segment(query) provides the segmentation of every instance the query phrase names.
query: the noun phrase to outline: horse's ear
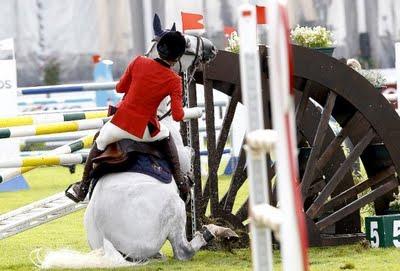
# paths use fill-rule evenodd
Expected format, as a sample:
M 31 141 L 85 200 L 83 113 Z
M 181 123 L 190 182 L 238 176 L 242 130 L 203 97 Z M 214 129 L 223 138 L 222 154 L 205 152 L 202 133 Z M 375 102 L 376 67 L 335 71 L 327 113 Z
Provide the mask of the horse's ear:
M 163 32 L 161 25 L 161 22 L 159 17 L 158 14 L 155 14 L 153 21 L 153 28 L 155 36 L 161 36 L 161 35 Z
M 172 28 L 171 26 L 171 31 L 176 31 L 176 25 L 174 22 Z

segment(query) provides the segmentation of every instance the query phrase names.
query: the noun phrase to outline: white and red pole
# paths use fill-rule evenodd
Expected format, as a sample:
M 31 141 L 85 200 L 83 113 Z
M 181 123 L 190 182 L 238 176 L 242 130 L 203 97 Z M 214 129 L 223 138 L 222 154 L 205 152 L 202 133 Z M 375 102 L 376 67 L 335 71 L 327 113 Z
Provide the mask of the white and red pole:
M 242 95 L 244 104 L 247 108 L 246 120 L 247 122 L 247 134 L 264 128 L 262 97 L 261 87 L 259 50 L 257 44 L 256 19 L 256 11 L 255 6 L 248 4 L 243 4 L 239 9 L 239 27 L 238 27 L 240 38 L 240 68 Z M 247 169 L 249 180 L 249 189 L 250 191 L 249 204 L 250 213 L 254 206 L 269 203 L 268 190 L 267 182 L 268 182 L 267 174 L 266 157 L 265 152 L 254 150 L 247 148 Z M 258 224 L 253 222 L 250 224 L 253 270 L 259 271 L 263 270 L 268 271 L 272 270 L 273 261 L 272 256 L 271 230 L 265 225 Z
M 289 43 L 289 25 L 286 7 L 286 1 L 270 0 L 268 6 L 270 29 L 268 37 L 269 49 L 269 71 L 273 124 L 273 128 L 277 133 L 278 142 L 275 147 L 277 163 L 278 195 L 279 207 L 282 212 L 283 218 L 280 233 L 283 270 L 290 271 L 296 270 L 303 271 L 308 270 L 307 248 L 308 244 L 305 221 L 298 180 L 297 148 L 295 118 L 293 78 L 292 70 L 293 66 L 291 47 Z

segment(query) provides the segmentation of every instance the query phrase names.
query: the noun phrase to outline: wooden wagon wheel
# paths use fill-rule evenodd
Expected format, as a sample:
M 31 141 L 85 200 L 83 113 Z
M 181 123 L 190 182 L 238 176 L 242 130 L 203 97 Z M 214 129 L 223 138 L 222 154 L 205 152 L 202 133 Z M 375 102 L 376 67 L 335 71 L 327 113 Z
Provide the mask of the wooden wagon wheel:
M 356 234 L 360 232 L 359 209 L 370 202 L 374 202 L 376 214 L 381 214 L 388 206 L 392 194 L 398 187 L 397 173 L 400 168 L 400 149 L 395 142 L 400 133 L 400 119 L 384 98 L 360 75 L 335 59 L 305 48 L 294 46 L 296 105 L 296 120 L 298 131 L 299 153 L 299 164 L 304 205 L 304 209 L 308 218 L 309 237 L 312 244 L 319 245 L 348 242 L 351 238 L 338 238 L 339 234 Z M 245 151 L 241 151 L 236 169 L 232 176 L 229 189 L 225 194 L 219 193 L 217 173 L 236 107 L 241 98 L 239 64 L 237 55 L 221 51 L 213 62 L 205 66 L 202 72 L 196 74 L 196 82 L 204 85 L 208 158 L 208 178 L 203 185 L 200 174 L 200 165 L 198 127 L 196 122 L 191 122 L 192 133 L 191 135 L 192 145 L 196 150 L 195 166 L 196 198 L 197 214 L 204 219 L 208 205 L 210 208 L 210 216 L 238 229 L 245 229 L 244 223 L 247 218 L 247 200 L 235 211 L 233 207 L 239 190 L 246 181 Z M 232 97 L 227 109 L 220 134 L 217 140 L 215 132 L 214 120 L 213 88 Z M 267 52 L 266 47 L 260 47 L 261 56 L 265 127 L 271 127 L 271 119 L 269 113 L 268 68 L 266 64 Z M 353 163 L 360 158 L 368 176 L 360 183 L 354 181 L 351 172 Z M 276 202 L 273 162 L 268 158 L 270 189 L 272 202 Z M 190 88 L 190 106 L 196 106 L 196 91 L 194 83 Z M 328 124 L 334 119 L 340 127 L 340 131 L 336 135 Z M 346 138 L 355 147 L 348 151 L 342 144 Z

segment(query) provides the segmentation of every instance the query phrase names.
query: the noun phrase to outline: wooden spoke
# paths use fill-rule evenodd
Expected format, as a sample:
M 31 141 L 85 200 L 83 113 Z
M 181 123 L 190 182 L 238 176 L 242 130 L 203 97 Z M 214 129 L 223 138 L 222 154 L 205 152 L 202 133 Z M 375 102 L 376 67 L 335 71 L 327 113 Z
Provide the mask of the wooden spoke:
M 267 170 L 269 187 L 270 197 L 269 197 L 271 205 L 276 206 L 277 202 L 277 182 L 274 182 L 274 184 L 272 184 L 273 177 L 276 175 L 275 167 L 275 163 L 273 163 L 269 155 L 267 155 Z
M 307 197 L 308 197 L 312 196 L 316 194 L 322 190 L 326 184 L 326 182 L 325 180 L 322 180 L 318 181 L 312 184 L 308 191 Z
M 302 180 L 301 185 L 302 195 L 306 195 L 309 188 L 314 178 L 315 172 L 315 164 L 318 159 L 322 145 L 325 135 L 335 102 L 336 98 L 336 94 L 331 91 L 328 97 L 320 120 L 318 126 L 309 158 L 307 162 L 306 168 Z M 305 197 L 302 199 L 305 200 Z
M 375 136 L 375 133 L 371 127 L 367 133 L 362 139 L 354 148 L 342 165 L 335 173 L 333 177 L 329 181 L 324 189 L 323 189 L 314 202 L 307 211 L 307 213 L 311 218 L 315 218 L 321 209 L 323 205 L 328 198 L 332 193 L 343 178 L 347 171 L 349 171 L 351 167 L 354 162 L 361 154 Z
M 236 215 L 240 221 L 245 221 L 248 217 L 248 210 L 249 200 L 248 198 L 245 202 L 240 208 L 237 212 Z
M 217 157 L 216 144 L 214 113 L 213 87 L 212 81 L 208 80 L 204 80 L 204 93 L 205 99 L 206 121 L 207 142 L 208 158 L 208 181 L 209 185 L 208 188 L 210 201 L 211 213 L 212 215 L 217 212 L 218 208 L 219 199 L 218 198 L 218 175 L 217 173 L 218 169 L 218 165 L 216 164 L 215 157 Z M 207 204 L 203 200 L 203 204 Z
M 220 162 L 222 155 L 224 149 L 228 138 L 229 133 L 238 103 L 240 99 L 240 96 L 241 92 L 240 87 L 236 87 L 233 93 L 224 117 L 221 130 L 218 138 L 217 151 L 217 157 L 216 161 Z
M 383 171 L 368 179 L 344 191 L 338 195 L 334 197 L 329 201 L 325 204 L 321 212 L 331 211 L 337 208 L 341 205 L 349 201 L 352 197 L 356 197 L 360 193 L 371 187 L 381 184 L 384 180 L 391 176 L 395 174 L 395 170 L 393 166 L 391 166 Z
M 354 129 L 362 129 L 366 131 L 365 126 L 366 128 L 366 122 L 363 118 L 361 114 L 357 111 L 354 115 L 341 130 L 339 133 L 329 145 L 318 160 L 315 166 L 319 171 L 322 171 L 325 166 L 335 153 L 339 149 L 341 144 L 349 134 L 350 131 Z
M 368 203 L 373 201 L 377 198 L 384 195 L 398 186 L 399 184 L 396 178 L 393 175 L 389 180 L 389 181 L 382 185 L 377 188 L 366 195 L 361 197 L 350 204 L 349 204 L 337 211 L 325 218 L 316 223 L 316 226 L 321 230 L 343 218 L 359 209 Z
M 222 156 L 228 137 L 234 116 L 237 105 L 240 99 L 240 87 L 236 87 L 233 92 L 232 97 L 229 104 L 225 114 L 222 126 L 218 140 L 217 148 L 214 159 L 213 163 L 217 166 L 216 170 L 218 171 L 219 165 L 221 161 Z M 208 178 L 205 185 L 204 192 L 202 197 L 203 199 L 203 203 L 201 208 L 200 213 L 205 213 L 207 207 L 207 203 L 209 199 L 210 185 L 210 178 Z
M 247 178 L 247 172 L 245 168 L 246 164 L 246 154 L 244 149 L 242 148 L 240 152 L 240 153 L 237 166 L 232 178 L 229 189 L 222 199 L 221 202 L 221 206 L 222 204 L 224 210 L 227 211 L 232 211 L 232 208 L 238 191 L 243 184 Z
M 195 186 L 194 189 L 195 195 L 195 199 L 196 211 L 198 211 L 201 204 L 202 187 L 201 172 L 200 149 L 199 138 L 198 119 L 192 119 L 189 124 L 190 126 L 190 136 L 192 149 L 194 150 L 193 169 L 193 174 Z M 197 103 L 196 82 L 192 81 L 192 82 L 189 86 L 189 99 L 188 101 L 189 107 L 196 107 Z
M 311 81 L 308 80 L 305 84 L 303 92 L 299 103 L 296 109 L 296 124 L 298 125 L 300 124 L 307 106 L 309 100 L 311 88 Z

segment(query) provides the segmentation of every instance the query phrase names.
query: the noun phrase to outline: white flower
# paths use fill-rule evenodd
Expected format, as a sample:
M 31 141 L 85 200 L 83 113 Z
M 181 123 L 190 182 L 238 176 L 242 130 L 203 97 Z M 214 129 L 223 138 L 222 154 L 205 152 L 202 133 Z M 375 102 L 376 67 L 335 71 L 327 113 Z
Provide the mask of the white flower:
M 301 28 L 298 24 L 295 29 L 291 30 L 290 35 L 293 41 L 297 44 L 302 46 L 314 48 L 321 47 L 328 47 L 333 45 L 333 36 L 332 32 L 328 30 L 324 27 L 318 26 L 311 28 L 306 26 Z
M 240 49 L 239 38 L 236 31 L 233 31 L 228 39 L 228 48 L 227 46 L 226 50 L 234 53 L 239 53 Z
M 384 86 L 386 82 L 386 79 L 380 72 L 371 70 L 358 70 L 359 73 L 363 76 L 376 88 L 380 88 Z
M 360 70 L 362 69 L 361 65 L 359 61 L 353 58 L 351 58 L 347 60 L 347 65 L 355 70 L 359 71 Z

